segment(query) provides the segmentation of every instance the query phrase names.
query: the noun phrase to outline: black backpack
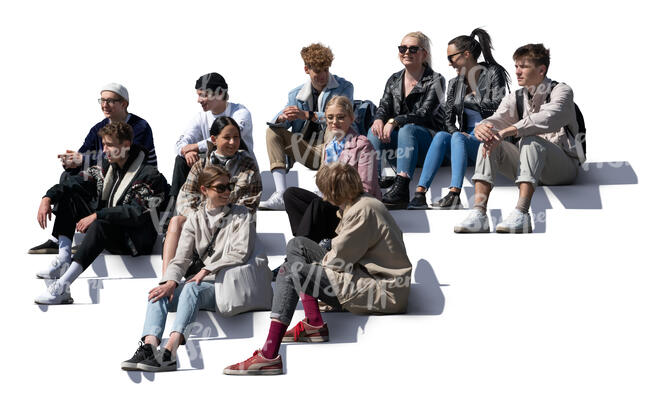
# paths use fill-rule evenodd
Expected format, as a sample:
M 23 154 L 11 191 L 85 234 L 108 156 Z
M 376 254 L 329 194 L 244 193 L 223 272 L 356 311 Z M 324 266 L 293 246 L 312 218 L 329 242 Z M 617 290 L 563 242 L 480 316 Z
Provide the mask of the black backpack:
M 574 134 L 571 130 L 569 126 L 565 126 L 565 130 L 577 141 L 581 144 L 586 159 L 586 129 L 583 115 L 578 105 L 574 103 L 576 118 L 578 125 L 578 132 Z M 523 119 L 524 101 L 524 88 L 516 90 L 516 104 L 518 120 Z M 551 83 L 551 88 L 546 98 L 545 104 L 550 102 L 550 95 L 553 89 L 559 82 L 553 81 Z
M 373 102 L 369 100 L 354 100 L 353 107 L 354 105 L 354 113 L 355 119 L 353 124 L 359 134 L 366 135 L 372 125 L 374 121 L 377 108 Z

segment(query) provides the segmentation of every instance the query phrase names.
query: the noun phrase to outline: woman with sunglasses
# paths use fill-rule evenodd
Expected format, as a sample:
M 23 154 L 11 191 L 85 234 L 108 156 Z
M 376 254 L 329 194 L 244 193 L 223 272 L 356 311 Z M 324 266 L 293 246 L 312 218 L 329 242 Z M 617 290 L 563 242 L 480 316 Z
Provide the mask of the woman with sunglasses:
M 386 154 L 389 160 L 397 159 L 396 177 L 392 186 L 384 195 L 382 200 L 390 210 L 406 208 L 409 200 L 409 184 L 417 163 L 421 164 L 432 140 L 435 131 L 442 129 L 442 120 L 438 121 L 434 118 L 444 97 L 445 83 L 444 77 L 431 69 L 430 44 L 428 37 L 420 32 L 413 32 L 406 35 L 398 47 L 399 58 L 405 69 L 392 75 L 387 82 L 376 113 L 376 118 L 368 133 L 368 138 L 377 152 L 380 153 L 392 150 Z
M 220 166 L 211 165 L 202 170 L 198 179 L 200 191 L 205 200 L 199 209 L 185 222 L 176 253 L 158 286 L 150 290 L 141 343 L 133 357 L 121 363 L 122 370 L 135 370 L 151 372 L 173 371 L 177 369 L 176 354 L 179 345 L 184 344 L 189 336 L 194 321 L 200 309 L 213 311 L 220 310 L 214 282 L 225 283 L 224 276 L 228 270 L 240 269 L 247 263 L 253 251 L 256 234 L 254 215 L 245 207 L 228 203 L 234 186 L 226 169 Z M 169 339 L 162 351 L 158 351 L 169 310 L 177 312 Z M 192 264 L 197 262 L 195 252 L 202 263 L 201 269 L 182 284 L 181 280 Z M 271 296 L 271 285 L 268 279 L 268 299 L 266 308 L 270 308 Z M 225 291 L 225 286 L 221 286 L 218 291 Z M 239 270 L 229 273 L 242 274 Z M 238 289 L 239 293 L 249 289 Z
M 467 166 L 475 164 L 480 143 L 473 135 L 474 126 L 495 112 L 505 94 L 505 89 L 509 82 L 509 76 L 506 70 L 496 62 L 491 53 L 492 47 L 490 36 L 484 29 L 476 28 L 470 36 L 462 35 L 449 41 L 447 52 L 449 64 L 455 69 L 458 75 L 449 82 L 445 110 L 445 130 L 436 134 L 428 150 L 418 185 L 414 197 L 409 204 L 408 209 L 424 209 L 428 207 L 425 194 L 443 161 L 447 159 L 451 161 L 451 182 L 448 194 L 432 204 L 433 209 L 461 209 L 460 193 Z M 477 60 L 482 53 L 485 61 L 480 63 Z

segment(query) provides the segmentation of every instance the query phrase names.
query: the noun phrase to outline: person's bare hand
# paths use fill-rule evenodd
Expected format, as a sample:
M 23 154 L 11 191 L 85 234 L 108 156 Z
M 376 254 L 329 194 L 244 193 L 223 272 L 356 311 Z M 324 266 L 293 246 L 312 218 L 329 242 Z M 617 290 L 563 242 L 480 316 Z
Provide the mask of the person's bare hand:
M 380 139 L 382 135 L 384 127 L 384 122 L 380 119 L 376 119 L 373 123 L 371 127 L 371 131 L 373 135 Z
M 97 215 L 98 214 L 94 213 L 90 215 L 81 219 L 76 225 L 76 229 L 78 232 L 85 233 L 90 226 L 97 218 Z
M 292 121 L 297 119 L 306 120 L 308 117 L 308 112 L 305 111 L 300 109 L 296 106 L 288 106 L 288 107 L 284 109 L 283 114 L 286 118 L 287 120 Z
M 492 140 L 495 134 L 494 127 L 491 123 L 487 122 L 476 125 L 474 129 L 474 135 L 479 141 L 484 142 L 488 142 Z
M 198 152 L 194 151 L 190 151 L 190 152 L 185 153 L 184 157 L 188 166 L 191 167 L 197 162 L 199 161 L 199 159 Z
M 191 279 L 186 282 L 195 282 L 198 284 L 200 284 L 203 279 L 208 275 L 210 274 L 210 271 L 203 269 L 202 269 Z
M 168 297 L 170 303 L 173 299 L 174 291 L 177 285 L 174 281 L 168 280 L 164 284 L 157 286 L 149 291 L 148 299 L 152 304 L 163 298 Z
M 386 123 L 383 128 L 382 135 L 380 139 L 383 143 L 387 143 L 390 142 L 391 136 L 392 133 L 395 127 L 394 123 Z
M 58 154 L 57 156 L 61 161 L 64 169 L 75 168 L 79 167 L 83 161 L 83 157 L 80 153 L 70 150 L 66 150 L 66 152 L 62 154 Z
M 37 220 L 41 228 L 45 229 L 47 225 L 47 221 L 49 220 L 51 221 L 52 212 L 51 205 L 51 199 L 48 197 L 44 197 L 41 201 L 37 214 Z

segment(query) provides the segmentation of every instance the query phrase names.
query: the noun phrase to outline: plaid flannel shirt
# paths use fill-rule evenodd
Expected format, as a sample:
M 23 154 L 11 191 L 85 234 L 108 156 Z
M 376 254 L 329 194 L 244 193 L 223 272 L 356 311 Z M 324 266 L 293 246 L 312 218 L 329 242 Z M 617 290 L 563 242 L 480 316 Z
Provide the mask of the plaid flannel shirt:
M 230 174 L 232 180 L 236 185 L 230 196 L 230 202 L 246 207 L 252 212 L 256 211 L 260 202 L 262 190 L 262 181 L 257 163 L 247 152 L 240 150 L 223 166 Z M 196 211 L 204 201 L 204 197 L 201 193 L 198 181 L 199 175 L 205 166 L 213 164 L 213 160 L 219 162 L 211 157 L 216 147 L 209 141 L 206 157 L 193 165 L 187 178 L 179 193 L 176 204 L 176 214 L 187 217 Z

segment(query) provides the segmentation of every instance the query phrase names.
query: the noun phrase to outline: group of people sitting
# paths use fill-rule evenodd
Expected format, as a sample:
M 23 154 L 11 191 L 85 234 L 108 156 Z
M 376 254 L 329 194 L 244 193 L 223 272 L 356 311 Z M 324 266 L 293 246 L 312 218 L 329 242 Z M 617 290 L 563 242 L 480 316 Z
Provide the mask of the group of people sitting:
M 104 249 L 116 254 L 149 255 L 160 233 L 164 234 L 162 280 L 148 293 L 148 306 L 140 344 L 133 357 L 122 363 L 122 369 L 154 372 L 176 370 L 176 349 L 188 339 L 199 309 L 218 311 L 225 316 L 256 310 L 271 310 L 271 321 L 266 342 L 248 359 L 223 369 L 226 374 L 280 374 L 283 370 L 279 349 L 281 342 L 325 342 L 330 332 L 320 313 L 321 309 L 367 314 L 397 314 L 407 310 L 412 268 L 399 227 L 387 209 L 427 209 L 426 192 L 440 166 L 446 161 L 451 163 L 452 178 L 448 194 L 432 204 L 441 210 L 462 208 L 459 197 L 467 165 L 474 165 L 475 201 L 466 219 L 454 227 L 455 232 L 490 232 L 486 205 L 497 171 L 518 183 L 519 197 L 515 211 L 496 227 L 497 232 L 531 232 L 529 205 L 536 186 L 573 183 L 584 156 L 580 141 L 571 134 L 579 131 L 570 87 L 548 79 L 549 52 L 541 43 L 519 47 L 514 54 L 516 79 L 522 89 L 506 95 L 509 73 L 492 58 L 490 36 L 478 28 L 471 35 L 452 38 L 447 47 L 448 62 L 459 74 L 449 82 L 445 101 L 445 79 L 431 68 L 429 39 L 420 32 L 408 33 L 398 47 L 398 57 L 405 68 L 390 77 L 370 126 L 355 116 L 352 83 L 329 72 L 334 54 L 322 44 L 312 44 L 300 51 L 310 80 L 289 92 L 288 105 L 268 123 L 266 145 L 275 191 L 268 200 L 261 202 L 262 182 L 253 147 L 251 112 L 243 105 L 229 102 L 226 79 L 216 73 L 202 75 L 194 86 L 202 109 L 176 143 L 177 152 L 171 186 L 157 169 L 152 130 L 144 119 L 128 112 L 129 96 L 126 87 L 112 82 L 101 89 L 99 103 L 106 118 L 92 128 L 80 149 L 59 154 L 65 172 L 42 199 L 36 218 L 43 230 L 55 213 L 52 238 L 29 252 L 57 254 L 50 266 L 36 274 L 47 282 L 47 289 L 34 300 L 39 304 L 72 304 L 70 286 Z M 272 273 L 256 242 L 256 210 L 286 210 L 294 237 L 288 242 L 285 262 Z M 316 171 L 317 192 L 286 186 L 286 173 L 296 161 Z M 166 346 L 159 349 L 168 311 L 177 312 Z M 409 184 L 418 164 L 423 168 L 414 197 L 410 197 Z M 289 329 L 298 300 L 302 302 L 305 318 Z M 393 179 L 383 176 L 382 162 L 396 166 Z M 85 234 L 79 246 L 72 247 L 75 231 Z M 163 211 L 172 212 L 167 226 Z

